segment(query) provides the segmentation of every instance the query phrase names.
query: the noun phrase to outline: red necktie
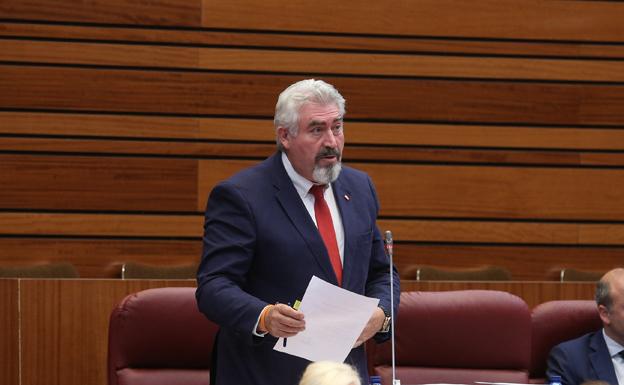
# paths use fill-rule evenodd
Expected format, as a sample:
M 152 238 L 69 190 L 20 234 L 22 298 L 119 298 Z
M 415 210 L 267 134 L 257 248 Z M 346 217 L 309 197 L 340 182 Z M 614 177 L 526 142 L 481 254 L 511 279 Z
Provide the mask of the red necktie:
M 313 185 L 310 190 L 310 193 L 314 195 L 315 199 L 314 206 L 315 215 L 318 229 L 328 252 L 332 266 L 337 278 L 338 284 L 341 285 L 342 277 L 342 264 L 336 238 L 336 236 L 330 211 L 328 206 L 324 198 L 325 185 Z

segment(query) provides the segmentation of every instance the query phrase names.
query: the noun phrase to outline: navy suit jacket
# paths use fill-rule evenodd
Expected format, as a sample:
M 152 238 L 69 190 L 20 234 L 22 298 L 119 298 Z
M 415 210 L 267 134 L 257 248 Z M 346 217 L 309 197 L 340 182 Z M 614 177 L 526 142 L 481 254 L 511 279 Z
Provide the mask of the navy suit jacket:
M 559 375 L 562 379 L 562 385 L 578 385 L 589 380 L 602 380 L 614 385 L 618 384 L 614 368 L 601 330 L 587 334 L 578 338 L 564 342 L 556 346 L 551 350 L 548 362 L 547 377 L 554 375 Z
M 200 311 L 221 326 L 215 344 L 216 363 L 210 372 L 216 372 L 216 385 L 296 385 L 309 361 L 272 350 L 277 340 L 268 334 L 264 337 L 253 336 L 252 332 L 262 309 L 269 303 L 291 303 L 302 297 L 313 274 L 332 284 L 338 283 L 321 236 L 286 172 L 279 152 L 257 165 L 243 171 L 216 186 L 211 192 L 206 209 L 202 259 L 198 272 L 197 300 Z M 380 307 L 390 311 L 389 261 L 384 251 L 382 238 L 376 224 L 378 202 L 372 182 L 365 173 L 343 166 L 340 176 L 332 185 L 345 233 L 342 287 L 356 293 L 380 299 Z M 351 351 L 346 362 L 355 366 L 366 383 L 367 376 L 365 349 L 361 346 Z M 400 290 L 398 273 L 393 267 L 395 311 L 398 307 Z M 376 340 L 388 338 L 388 334 L 377 334 Z

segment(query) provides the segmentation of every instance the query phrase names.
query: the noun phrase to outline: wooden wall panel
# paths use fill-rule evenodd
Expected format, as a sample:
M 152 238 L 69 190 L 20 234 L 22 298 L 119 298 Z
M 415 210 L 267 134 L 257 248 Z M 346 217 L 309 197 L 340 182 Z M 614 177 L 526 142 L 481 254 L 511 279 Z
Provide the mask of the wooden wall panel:
M 461 267 L 498 264 L 510 269 L 515 279 L 532 280 L 556 279 L 558 269 L 569 267 L 590 270 L 607 270 L 622 264 L 624 253 L 621 226 L 526 223 L 522 224 L 487 222 L 452 222 L 380 220 L 380 230 L 392 230 L 397 241 L 395 257 L 400 271 L 413 264 Z M 201 232 L 202 216 L 163 216 L 71 214 L 29 214 L 8 213 L 0 215 L 0 234 L 17 236 L 31 234 L 40 235 L 23 244 L 26 239 L 1 239 L 0 261 L 17 265 L 25 259 L 45 261 L 70 261 L 77 266 L 83 277 L 118 277 L 121 264 L 129 260 L 167 265 L 197 263 L 201 252 Z M 577 227 L 598 230 L 602 228 L 613 229 L 616 234 L 610 238 L 599 235 L 589 239 L 580 235 Z M 80 239 L 49 239 L 45 236 L 79 237 Z M 134 237 L 139 239 L 107 239 L 111 237 Z M 180 240 L 163 240 L 169 236 L 178 236 Z
M 121 278 L 121 264 L 130 261 L 159 265 L 176 265 L 198 263 L 201 255 L 201 241 L 197 239 L 190 240 L 158 238 L 154 239 L 125 237 L 118 238 L 100 237 L 33 237 L 15 236 L 11 237 L 0 237 L 0 263 L 8 265 L 24 265 L 48 262 L 70 262 L 76 266 L 81 277 L 88 278 Z
M 422 243 L 400 243 L 395 246 L 395 263 L 400 271 L 410 265 L 430 265 L 451 268 L 463 268 L 490 265 L 497 265 L 505 267 L 510 270 L 513 280 L 559 280 L 559 273 L 562 268 L 572 268 L 591 271 L 606 271 L 615 267 L 620 267 L 624 265 L 624 249 L 616 246 L 576 246 L 565 245 L 473 244 L 424 242 Z
M 177 211 L 194 211 L 193 203 L 196 199 L 196 180 L 197 176 L 196 161 L 192 160 L 179 159 L 174 162 L 164 159 L 107 157 L 103 158 L 87 157 L 39 156 L 0 154 L 0 184 L 11 187 L 0 190 L 0 207 L 4 208 L 72 210 L 95 210 L 158 211 L 162 210 Z
M 19 385 L 19 365 L 20 361 L 19 352 L 19 332 L 18 328 L 19 322 L 18 299 L 19 299 L 18 289 L 18 280 L 0 279 L 0 383 L 10 385 Z
M 409 242 L 520 244 L 591 245 L 624 245 L 624 224 L 563 223 L 458 220 L 414 219 L 381 219 L 377 222 L 380 229 L 391 229 L 396 239 Z M 203 214 L 183 215 L 100 214 L 32 213 L 0 212 L 0 234 L 52 236 L 135 237 L 164 237 L 194 239 L 199 239 L 203 233 Z
M 0 149 L 8 151 L 29 151 L 49 153 L 104 155 L 159 156 L 173 156 L 178 158 L 187 156 L 200 157 L 240 157 L 262 159 L 266 158 L 276 151 L 276 144 L 236 143 L 224 143 L 185 141 L 174 141 L 152 140 L 136 141 L 123 139 L 119 140 L 84 139 L 50 138 L 10 137 L 0 139 Z M 550 157 L 551 160 L 557 160 L 561 162 L 569 161 L 578 164 L 579 160 L 578 156 L 570 156 Z M 352 153 L 366 155 L 368 150 L 373 151 L 378 149 L 362 148 Z M 432 154 L 422 152 L 419 158 L 431 158 Z M 382 155 L 393 159 L 392 155 L 384 151 Z M 587 159 L 588 163 L 592 163 L 592 159 Z M 521 159 L 521 155 L 515 158 Z
M 139 3 L 123 0 L 79 4 L 38 0 L 27 2 L 9 1 L 0 5 L 0 178 L 0 234 L 7 247 L 2 261 L 31 263 L 68 259 L 77 263 L 82 274 L 109 277 L 126 258 L 174 264 L 198 257 L 201 216 L 211 186 L 274 152 L 271 116 L 278 91 L 301 77 L 320 76 L 335 84 L 348 99 L 346 163 L 369 172 L 378 186 L 382 207 L 380 225 L 393 228 L 405 250 L 435 250 L 442 265 L 461 266 L 486 262 L 512 266 L 514 275 L 532 280 L 567 259 L 562 251 L 549 256 L 541 249 L 570 250 L 575 265 L 584 251 L 595 253 L 602 267 L 620 263 L 623 248 L 622 171 L 624 164 L 624 85 L 621 6 L 614 2 L 482 0 L 470 5 L 454 0 L 396 4 L 331 4 L 331 15 L 319 3 L 312 6 L 270 0 L 260 7 L 245 0 L 225 3 L 169 0 Z M 465 252 L 465 247 L 483 248 L 486 258 Z M 418 254 L 400 260 L 405 264 L 424 260 Z M 520 263 L 523 252 L 531 263 Z
M 483 0 L 476 3 L 468 3 L 457 0 L 433 0 L 399 3 L 390 6 L 382 2 L 369 2 L 365 6 L 355 1 L 343 1 L 338 4 L 326 0 L 312 4 L 301 4 L 278 0 L 265 1 L 261 4 L 250 0 L 240 0 L 232 2 L 165 0 L 154 3 L 139 3 L 126 0 L 106 1 L 94 1 L 77 6 L 74 2 L 68 0 L 51 3 L 44 0 L 28 2 L 12 0 L 3 2 L 0 12 L 0 18 L 35 20 L 66 21 L 132 25 L 171 25 L 193 27 L 201 26 L 211 28 L 347 33 L 392 35 L 457 36 L 477 38 L 510 38 L 523 39 L 601 41 L 622 41 L 622 27 L 620 21 L 624 16 L 624 10 L 615 2 L 600 2 L 582 1 L 576 2 L 558 1 L 544 2 L 537 0 L 528 1 L 512 0 L 501 1 Z M 591 33 L 586 33 L 588 21 L 592 27 Z
M 203 224 L 204 216 L 200 214 L 188 215 L 151 215 L 129 214 L 102 214 L 30 213 L 0 212 L 0 234 L 41 235 L 91 236 L 136 237 L 167 237 L 199 239 L 203 233 Z
M 151 281 L 147 280 L 21 280 L 22 344 L 22 385 L 77 385 L 82 384 L 105 385 L 107 381 L 108 325 L 111 311 L 126 295 L 149 288 L 172 286 L 194 286 L 194 280 Z
M 129 0 L 97 0 L 86 2 L 77 2 L 69 0 L 54 1 L 38 0 L 33 1 L 5 0 L 0 5 L 0 19 L 18 19 L 63 22 L 79 22 L 132 25 L 195 26 L 199 26 L 201 14 L 201 2 L 197 0 L 162 0 L 146 2 L 140 2 Z
M 7 91 L 0 94 L 0 106 L 15 109 L 36 109 L 184 114 L 210 114 L 232 116 L 266 117 L 272 115 L 276 96 L 283 89 L 283 85 L 299 80 L 300 76 L 226 74 L 221 73 L 166 72 L 5 65 L 0 67 L 0 85 Z M 349 119 L 409 120 L 472 122 L 553 124 L 566 125 L 624 125 L 624 86 L 583 84 L 531 83 L 504 81 L 498 82 L 403 79 L 336 78 L 327 76 L 326 80 L 334 84 L 349 101 Z
M 540 219 L 597 220 L 618 220 L 624 217 L 624 212 L 619 203 L 624 200 L 624 173 L 620 170 L 598 169 L 566 169 L 476 166 L 396 165 L 391 168 L 387 165 L 367 164 L 360 167 L 370 174 L 377 186 L 380 200 L 383 204 L 382 215 L 439 217 Z
M 603 58 L 624 58 L 624 46 L 598 42 L 568 41 L 548 41 L 488 40 L 456 38 L 437 39 L 424 36 L 407 36 L 395 37 L 387 36 L 316 34 L 303 34 L 295 32 L 229 31 L 204 29 L 136 28 L 117 26 L 113 28 L 94 25 L 43 24 L 2 20 L 0 24 L 0 36 L 11 37 L 48 38 L 68 40 L 82 40 L 171 44 L 238 47 L 264 47 L 296 49 L 336 50 L 350 52 L 435 53 L 469 55 L 505 55 L 509 56 L 554 58 L 558 57 L 598 59 Z
M 460 221 L 430 219 L 426 220 L 387 220 L 383 219 L 377 222 L 380 228 L 392 229 L 394 238 L 412 242 L 439 242 L 505 244 L 540 244 L 575 245 L 579 244 L 590 245 L 624 245 L 624 226 L 616 224 L 568 223 L 489 221 L 476 221 L 472 220 Z
M 118 278 L 121 264 L 130 261 L 167 265 L 197 263 L 201 254 L 202 211 L 212 185 L 275 152 L 272 116 L 277 95 L 286 85 L 305 77 L 320 77 L 336 85 L 347 99 L 345 163 L 371 173 L 382 203 L 379 225 L 396 233 L 395 261 L 401 270 L 414 263 L 457 268 L 489 264 L 507 267 L 515 279 L 551 282 L 463 283 L 404 283 L 404 290 L 497 289 L 513 292 L 532 305 L 551 299 L 592 298 L 593 284 L 560 285 L 555 282 L 562 267 L 604 271 L 624 262 L 624 23 L 624 6 L 614 1 L 428 0 L 392 4 L 370 1 L 296 3 L 280 0 L 219 2 L 204 0 L 19 1 L 9 0 L 0 3 L 0 264 L 22 265 L 66 260 L 76 265 L 83 278 Z M 127 293 L 156 285 L 194 285 L 193 281 L 163 282 L 86 279 L 73 281 L 23 281 L 21 384 L 105 384 L 106 330 L 110 308 Z M 15 333 L 0 343 L 0 383 L 19 382 Z M 1 329 L 10 330 L 18 321 L 7 314 L 18 305 L 12 297 L 0 297 Z M 13 289 L 0 280 L 0 292 Z
M 490 218 L 543 219 L 566 219 L 617 220 L 624 217 L 624 212 L 620 204 L 624 199 L 624 187 L 624 174 L 619 170 L 579 168 L 562 169 L 513 167 L 418 165 L 359 163 L 352 166 L 367 172 L 375 182 L 381 205 L 381 216 Z M 202 160 L 200 164 L 199 207 L 203 207 L 205 197 L 217 182 L 245 167 L 253 162 L 235 160 L 219 161 L 220 168 L 213 167 L 213 160 Z M 585 183 L 579 184 L 580 179 Z
M 530 282 L 456 282 L 442 281 L 438 282 L 430 281 L 426 282 L 408 281 L 401 281 L 401 285 L 402 291 L 443 291 L 466 290 L 495 290 L 508 292 L 522 298 L 527 304 L 531 308 L 548 301 L 559 300 L 590 300 L 594 298 L 595 288 L 595 283 L 591 282 L 579 283 Z
M 283 0 L 264 1 L 260 9 L 253 0 L 238 0 L 225 3 L 203 0 L 203 26 L 238 29 L 243 28 L 266 30 L 349 33 L 393 35 L 457 36 L 476 38 L 513 38 L 522 39 L 602 41 L 623 41 L 623 25 L 619 22 L 624 16 L 624 8 L 616 2 L 564 1 L 481 0 L 477 2 L 467 2 L 459 0 L 429 0 L 414 2 L 397 2 L 389 6 L 384 2 L 369 2 L 364 6 L 358 1 L 344 1 L 337 3 L 327 0 L 311 3 L 297 4 Z M 586 24 L 592 25 L 591 33 L 587 33 Z
M 534 156 L 540 155 L 539 150 L 578 150 L 569 152 L 569 156 L 577 156 L 579 149 L 590 150 L 624 150 L 624 130 L 592 127 L 583 128 L 563 127 L 540 127 L 452 124 L 364 122 L 346 120 L 346 141 L 345 156 L 349 157 L 350 153 L 357 150 L 354 144 L 416 151 L 426 146 L 438 151 L 457 152 L 466 147 L 481 147 L 489 153 L 495 153 L 492 148 L 506 148 L 502 151 L 508 156 L 515 153 L 509 149 L 524 149 Z M 246 145 L 259 141 L 275 144 L 275 134 L 271 119 L 211 118 L 146 116 L 18 112 L 0 112 L 0 134 L 19 133 L 24 139 L 34 135 L 54 136 L 63 139 L 74 136 L 86 136 L 123 139 L 170 139 L 236 141 Z M 71 146 L 71 141 L 66 141 L 66 147 Z M 502 159 L 499 155 L 494 161 Z M 403 155 L 394 158 L 403 159 Z M 4 138 L 0 145 L 6 143 Z M 604 155 L 594 153 L 593 156 Z
M 252 71 L 291 73 L 307 73 L 361 75 L 369 75 L 506 79 L 611 82 L 624 82 L 624 67 L 619 61 L 525 58 L 477 57 L 412 54 L 335 53 L 330 56 L 320 51 L 291 51 L 259 49 L 180 47 L 149 45 L 42 41 L 0 40 L 0 60 L 11 62 L 120 66 L 207 70 Z

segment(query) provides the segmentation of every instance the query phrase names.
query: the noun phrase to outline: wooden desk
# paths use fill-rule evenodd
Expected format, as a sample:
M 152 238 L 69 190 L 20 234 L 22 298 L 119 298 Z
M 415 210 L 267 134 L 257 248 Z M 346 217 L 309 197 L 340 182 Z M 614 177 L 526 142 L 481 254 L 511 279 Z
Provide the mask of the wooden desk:
M 0 330 L 2 334 L 0 341 L 0 383 L 10 385 L 107 385 L 107 353 L 109 316 L 112 309 L 127 294 L 154 287 L 175 286 L 195 286 L 195 280 L 114 280 L 84 279 L 62 280 L 10 279 L 0 279 Z M 508 291 L 522 297 L 531 307 L 539 303 L 556 299 L 589 299 L 593 297 L 594 283 L 520 282 L 426 282 L 404 281 L 401 288 L 405 291 L 415 290 L 434 291 L 473 289 L 484 289 Z

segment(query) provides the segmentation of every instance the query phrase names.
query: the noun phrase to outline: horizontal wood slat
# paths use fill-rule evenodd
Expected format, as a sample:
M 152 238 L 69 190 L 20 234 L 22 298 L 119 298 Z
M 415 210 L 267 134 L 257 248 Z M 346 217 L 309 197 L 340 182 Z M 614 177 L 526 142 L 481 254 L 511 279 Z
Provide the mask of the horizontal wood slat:
M 52 3 L 41 0 L 28 2 L 16 0 L 6 0 L 0 9 L 0 19 L 13 19 L 102 23 L 110 24 L 175 26 L 238 29 L 347 33 L 354 33 L 392 35 L 457 36 L 483 38 L 500 38 L 595 41 L 622 41 L 622 25 L 619 21 L 624 18 L 624 10 L 615 2 L 522 1 L 516 0 L 497 1 L 483 0 L 477 3 L 469 3 L 458 0 L 429 0 L 414 2 L 397 3 L 390 7 L 384 2 L 368 2 L 364 5 L 355 1 L 331 2 L 327 0 L 308 4 L 293 3 L 282 0 L 265 1 L 261 4 L 250 0 L 242 0 L 226 2 L 202 1 L 165 0 L 154 3 L 139 3 L 126 0 L 96 1 L 80 4 L 67 0 Z
M 514 279 L 521 280 L 558 280 L 560 268 L 572 268 L 587 270 L 607 270 L 621 265 L 624 252 L 622 247 L 559 245 L 509 245 L 503 244 L 487 245 L 412 243 L 399 239 L 395 249 L 395 263 L 401 272 L 408 265 L 432 265 L 453 268 L 472 267 L 484 265 L 497 265 L 505 267 L 510 270 Z M 115 239 L 73 238 L 50 238 L 33 236 L 27 237 L 0 238 L 0 263 L 8 265 L 19 265 L 63 261 L 73 263 L 79 270 L 81 277 L 98 278 L 119 278 L 122 264 L 128 261 L 142 262 L 147 264 L 174 265 L 198 263 L 201 255 L 201 240 Z M 398 228 L 384 227 L 382 229 L 399 230 Z
M 376 183 L 382 205 L 382 215 L 442 217 L 521 218 L 607 220 L 620 221 L 624 216 L 624 173 L 620 170 L 545 168 L 455 166 L 393 165 L 391 173 L 387 165 L 367 164 L 362 166 Z
M 93 155 L 102 154 L 117 154 L 175 156 L 183 156 L 206 157 L 214 156 L 225 157 L 250 157 L 265 158 L 276 151 L 276 144 L 235 143 L 208 143 L 188 142 L 109 140 L 92 140 L 56 138 L 52 139 L 32 138 L 8 138 L 0 138 L 0 151 L 24 151 L 47 152 L 80 153 L 88 153 Z
M 18 23 L 6 21 L 0 23 L 0 36 L 15 37 L 61 39 L 69 40 L 73 39 L 102 41 L 204 45 L 238 47 L 260 47 L 379 52 L 427 53 L 528 56 L 588 58 L 624 58 L 624 45 L 574 42 L 505 41 L 453 39 L 437 39 L 422 37 L 403 37 L 397 38 L 373 36 L 345 36 L 320 34 L 276 33 L 200 30 L 179 30 L 151 28 L 147 29 L 135 28 L 68 25 Z
M 484 221 L 457 221 L 449 220 L 445 221 L 427 220 L 380 220 L 378 224 L 380 228 L 392 230 L 396 240 L 411 242 L 442 242 L 465 243 L 500 243 L 523 244 L 570 244 L 611 245 L 624 245 L 624 225 L 614 224 L 558 223 L 520 223 L 500 221 L 496 222 Z
M 401 287 L 402 291 L 443 291 L 466 290 L 492 290 L 509 292 L 523 299 L 527 304 L 530 309 L 544 302 L 558 300 L 590 300 L 594 299 L 595 289 L 595 282 L 568 282 L 564 283 L 546 282 L 494 282 L 496 281 L 466 282 L 436 281 L 405 281 L 401 280 Z
M 563 246 L 495 245 L 423 244 L 413 243 L 395 245 L 394 261 L 400 271 L 410 265 L 430 265 L 451 268 L 463 268 L 487 265 L 495 265 L 507 268 L 512 274 L 512 278 L 516 280 L 559 280 L 559 273 L 562 268 L 573 268 L 590 271 L 604 271 L 621 266 L 624 255 L 624 247 L 588 247 Z
M 175 141 L 94 140 L 57 138 L 28 138 L 0 137 L 0 151 L 93 154 L 150 155 L 160 156 L 221 157 L 229 158 L 238 157 L 251 157 L 263 159 L 276 152 L 276 144 L 242 143 L 226 143 L 222 142 L 210 143 Z M 624 153 L 582 153 L 558 151 L 480 150 L 454 149 L 431 149 L 405 146 L 394 147 L 363 146 L 350 146 L 344 153 L 344 161 L 384 161 L 421 162 L 503 164 L 527 164 L 573 166 L 624 166 Z
M 381 214 L 387 216 L 455 217 L 551 219 L 621 220 L 624 216 L 624 174 L 619 170 L 588 169 L 501 167 L 479 166 L 455 166 L 384 164 L 361 163 L 354 166 L 369 173 L 376 185 L 381 203 Z M 205 203 L 200 197 L 206 197 L 214 184 L 254 162 L 230 160 L 222 161 L 218 170 L 214 170 L 210 160 L 201 160 L 199 167 L 199 191 L 200 203 L 197 208 L 202 210 Z
M 616 2 L 571 1 L 509 0 L 482 0 L 478 2 L 467 2 L 459 0 L 425 0 L 393 3 L 390 7 L 386 2 L 367 2 L 365 6 L 359 1 L 342 1 L 338 3 L 326 0 L 302 4 L 279 0 L 268 0 L 263 2 L 261 8 L 252 0 L 240 0 L 225 2 L 212 2 L 204 0 L 202 25 L 206 27 L 290 31 L 327 31 L 339 33 L 369 33 L 399 35 L 458 36 L 481 38 L 512 38 L 521 39 L 623 41 L 624 37 L 623 26 L 620 22 L 624 17 L 624 9 Z M 587 28 L 591 28 L 592 33 L 587 33 Z
M 518 223 L 501 221 L 401 220 L 382 219 L 377 222 L 380 229 L 392 229 L 395 238 L 403 242 L 430 242 L 528 244 L 557 244 L 624 245 L 624 224 L 550 223 Z M 0 234 L 25 235 L 103 236 L 122 237 L 174 237 L 201 238 L 203 230 L 203 215 L 140 215 L 33 213 L 0 212 Z
M 0 85 L 5 90 L 0 96 L 0 109 L 52 109 L 183 114 L 201 114 L 256 117 L 272 116 L 275 97 L 284 87 L 301 78 L 291 76 L 172 72 L 42 67 L 25 67 L 6 65 L 0 67 Z M 512 82 L 493 82 L 408 79 L 367 79 L 327 77 L 326 80 L 335 85 L 349 101 L 349 118 L 354 119 L 429 121 L 493 122 L 574 125 L 624 125 L 624 86 L 577 84 L 552 84 Z
M 5 208 L 33 208 L 75 210 L 193 211 L 196 204 L 197 184 L 197 166 L 194 160 L 179 159 L 174 162 L 167 159 L 125 158 L 70 157 L 56 156 L 21 156 L 0 154 L 0 185 L 4 186 L 0 191 L 0 205 Z
M 74 22 L 137 25 L 182 26 L 199 27 L 201 22 L 202 8 L 201 0 L 163 0 L 144 2 L 140 2 L 129 0 L 94 0 L 86 2 L 77 2 L 70 0 L 53 1 L 39 0 L 32 1 L 4 0 L 0 5 L 0 18 L 5 19 Z
M 301 51 L 259 50 L 227 48 L 210 48 L 109 44 L 6 40 L 0 39 L 0 61 L 39 63 L 78 64 L 120 66 L 250 71 L 305 73 L 446 77 L 502 79 L 557 80 L 584 81 L 624 82 L 624 65 L 618 61 L 536 59 L 485 57 L 406 55 L 359 53 L 336 53 Z
M 351 122 L 347 113 L 346 132 L 347 154 L 353 149 L 349 144 L 481 147 L 529 148 L 542 149 L 624 150 L 624 129 L 604 129 L 594 128 L 498 126 L 468 125 L 382 123 Z M 26 135 L 93 136 L 132 138 L 187 139 L 252 141 L 274 142 L 275 136 L 272 120 L 263 119 L 184 118 L 114 115 L 8 112 L 0 111 L 0 133 Z
M 357 163 L 356 167 L 368 172 L 376 183 L 382 206 L 382 215 L 391 216 L 505 218 L 589 220 L 621 220 L 624 216 L 624 174 L 616 169 L 533 168 L 515 167 L 417 165 Z M 206 197 L 213 186 L 236 172 L 258 162 L 254 161 L 208 159 L 198 161 L 189 159 L 113 158 L 18 155 L 0 155 L 0 184 L 6 187 L 0 190 L 0 201 L 3 208 L 135 211 L 203 211 Z
M 124 237 L 185 237 L 198 239 L 202 236 L 204 215 L 150 215 L 116 214 L 80 214 L 58 213 L 24 213 L 0 212 L 0 234 L 31 235 L 99 236 Z
M 28 265 L 46 262 L 70 262 L 76 266 L 81 277 L 94 278 L 121 278 L 121 264 L 130 261 L 156 265 L 176 265 L 198 263 L 201 255 L 201 240 L 156 240 L 122 239 L 64 238 L 10 237 L 12 238 L 0 238 L 0 263 L 7 265 Z

